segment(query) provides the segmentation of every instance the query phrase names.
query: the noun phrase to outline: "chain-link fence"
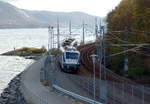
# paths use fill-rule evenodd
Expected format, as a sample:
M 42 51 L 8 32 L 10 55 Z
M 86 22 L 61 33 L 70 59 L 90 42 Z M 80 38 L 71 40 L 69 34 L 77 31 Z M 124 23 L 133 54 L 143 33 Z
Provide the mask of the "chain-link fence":
M 47 81 L 47 84 L 50 86 L 56 85 L 60 87 L 65 90 L 69 91 L 84 97 L 91 99 L 93 99 L 93 89 L 94 91 L 93 84 L 93 79 L 91 78 L 83 77 L 72 74 L 69 74 L 61 72 L 58 68 L 57 66 L 56 68 L 56 64 L 54 60 L 54 59 L 52 60 L 54 61 L 50 60 L 45 62 L 50 64 L 44 64 L 46 65 L 44 69 L 43 68 L 44 72 L 40 72 L 44 74 L 45 75 L 41 75 L 43 78 L 42 79 Z M 99 90 L 100 92 L 99 87 L 100 89 L 99 84 L 99 80 L 96 80 L 96 100 L 102 102 L 104 102 L 104 100 L 99 98 Z M 53 62 L 55 63 L 49 63 L 51 62 Z M 103 83 L 105 82 L 100 82 Z
M 149 92 L 145 92 L 145 88 L 140 86 L 136 86 L 128 84 L 120 83 L 112 82 L 108 82 L 108 100 L 109 104 L 149 104 L 150 102 L 149 97 L 149 95 L 150 97 Z
M 129 84 L 131 83 L 125 83 L 114 81 L 106 80 L 102 80 L 96 79 L 95 96 L 96 94 L 95 100 L 99 102 L 103 103 L 112 104 L 150 104 L 150 98 L 149 100 L 150 95 L 150 91 L 149 89 L 144 87 L 144 86 Z M 87 98 L 92 99 L 94 100 L 94 95 L 93 78 L 79 76 L 75 74 L 70 74 L 62 72 L 61 71 L 57 66 L 58 66 L 54 59 L 48 57 L 45 63 L 45 66 L 43 70 L 44 72 L 43 79 L 45 79 L 50 86 L 55 85 L 56 85 L 62 88 L 63 89 L 74 93 Z

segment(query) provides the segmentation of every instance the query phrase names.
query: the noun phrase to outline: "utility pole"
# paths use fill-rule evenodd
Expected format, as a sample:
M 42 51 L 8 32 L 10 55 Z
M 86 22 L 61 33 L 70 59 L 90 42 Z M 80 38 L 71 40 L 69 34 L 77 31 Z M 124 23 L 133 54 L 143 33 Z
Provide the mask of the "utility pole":
M 102 25 L 101 20 L 100 18 L 99 27 L 99 31 L 100 37 L 98 38 L 102 38 L 102 37 L 103 33 L 102 35 L 103 30 L 102 32 Z
M 53 46 L 51 46 L 52 48 L 50 49 L 55 48 L 54 43 L 55 45 L 54 40 L 54 29 L 53 31 L 54 27 L 51 27 L 51 31 L 52 41 L 51 45 Z
M 100 38 L 99 36 L 100 40 L 99 39 L 100 42 L 99 47 L 98 51 L 99 49 L 99 61 L 100 65 L 99 68 L 100 66 L 99 71 L 99 81 L 100 87 L 99 85 L 100 92 L 99 93 L 100 97 L 99 95 L 100 98 L 98 99 L 101 99 L 101 92 L 102 94 L 101 89 L 101 84 L 102 80 L 101 82 L 102 72 L 102 70 L 103 66 L 102 68 L 103 56 L 103 48 L 102 43 L 103 39 L 101 35 L 102 35 L 102 29 L 100 25 Z
M 57 47 L 59 51 L 60 47 L 60 40 L 59 35 L 60 37 L 59 26 L 59 19 L 57 17 Z
M 85 25 L 83 20 L 83 45 L 85 42 Z
M 96 73 L 95 69 L 96 59 L 97 55 L 93 54 L 94 55 L 91 55 L 93 63 L 93 88 L 94 86 L 93 93 L 94 101 L 96 101 L 96 91 L 95 93 L 96 89 L 96 78 L 95 73 Z M 95 103 L 94 102 L 94 104 L 95 104 Z
M 70 19 L 69 26 L 69 33 L 71 37 L 72 32 L 71 31 L 71 26 L 72 28 L 71 24 L 71 20 Z
M 107 104 L 107 86 L 106 71 L 106 52 L 105 48 L 106 50 L 106 45 L 105 40 L 106 42 L 105 37 L 106 39 L 105 34 L 105 27 L 104 26 L 100 26 L 100 31 L 102 36 L 100 38 L 100 54 L 99 52 L 100 56 L 100 67 L 99 71 L 100 77 L 99 84 L 100 82 L 100 93 L 99 91 L 100 95 L 100 99 L 103 99 Z
M 98 36 L 98 29 L 97 22 L 97 18 L 95 18 L 95 30 L 96 40 Z
M 54 38 L 53 40 L 54 36 L 53 28 L 54 27 L 50 26 L 48 28 L 48 34 L 49 32 L 48 37 L 48 50 L 51 55 L 50 50 L 55 47 L 52 45 L 54 44 L 54 40 L 53 42 Z
M 103 51 L 102 50 L 103 56 L 103 67 L 104 65 L 103 70 L 104 76 L 103 77 L 105 81 L 106 79 L 106 69 L 105 71 L 106 65 L 106 50 L 105 37 L 105 27 L 104 26 L 100 27 L 102 28 L 102 36 L 103 34 L 102 38 L 103 36 L 102 41 L 103 39 L 102 43 Z
M 124 54 L 124 70 L 127 71 L 128 69 L 128 55 L 126 51 Z M 124 35 L 125 41 L 124 43 L 125 45 L 128 39 L 128 29 L 126 25 L 124 32 Z M 128 49 L 128 47 L 126 45 L 124 48 L 124 51 Z
M 51 28 L 52 27 L 48 26 L 48 51 L 50 51 L 50 40 L 51 36 L 50 35 Z

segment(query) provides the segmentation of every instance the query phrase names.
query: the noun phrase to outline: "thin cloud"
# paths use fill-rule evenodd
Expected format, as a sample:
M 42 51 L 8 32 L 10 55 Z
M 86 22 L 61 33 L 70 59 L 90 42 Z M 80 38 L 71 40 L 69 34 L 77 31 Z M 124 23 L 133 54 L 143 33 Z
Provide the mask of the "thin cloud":
M 1 1 L 5 2 L 9 2 L 20 1 L 18 0 L 0 0 Z
M 66 12 L 79 11 L 83 12 L 97 16 L 106 16 L 108 12 L 112 10 L 117 5 L 118 5 L 121 0 L 6 0 L 8 1 L 12 1 L 11 4 L 15 5 L 17 7 L 22 9 L 33 10 L 44 10 L 58 12 Z

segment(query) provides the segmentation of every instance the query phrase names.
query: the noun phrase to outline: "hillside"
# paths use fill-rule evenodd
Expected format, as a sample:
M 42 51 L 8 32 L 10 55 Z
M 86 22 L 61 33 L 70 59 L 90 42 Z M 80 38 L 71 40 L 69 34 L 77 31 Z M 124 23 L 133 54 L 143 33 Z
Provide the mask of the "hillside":
M 26 26 L 32 27 L 36 26 L 39 22 L 30 15 L 23 11 L 7 3 L 1 2 L 0 3 L 0 15 L 1 13 L 0 18 L 0 28 L 8 28 L 15 27 L 13 28 L 20 27 L 28 27 Z
M 117 38 L 109 41 L 108 40 L 108 44 L 126 44 L 131 44 L 129 43 L 136 44 L 145 43 L 150 44 L 150 0 L 122 0 L 120 4 L 113 10 L 108 14 L 107 18 L 108 26 L 108 30 L 111 31 L 121 31 L 125 29 L 126 26 L 127 28 L 127 34 L 125 37 L 125 33 L 109 33 L 106 35 Z M 128 58 L 128 64 L 129 70 L 127 71 L 124 70 L 124 60 L 125 56 L 124 54 L 118 55 L 117 55 L 114 57 L 109 58 L 107 64 L 109 68 L 115 71 L 115 72 L 128 77 L 140 83 L 150 86 L 150 45 L 146 46 L 142 46 L 144 47 L 136 49 L 133 51 L 127 52 L 126 54 Z M 124 47 L 107 47 L 107 53 L 108 55 L 124 51 L 125 48 Z M 125 49 L 134 48 L 130 46 L 129 46 Z
M 124 26 L 128 26 L 128 27 L 131 31 L 135 30 L 142 31 L 150 32 L 150 18 L 149 20 L 150 16 L 150 0 L 122 0 L 120 4 L 113 10 L 109 13 L 107 17 L 108 27 L 109 30 L 120 30 L 124 29 Z
M 37 19 L 37 20 L 42 22 L 45 23 L 56 24 L 56 20 L 59 16 L 59 20 L 61 24 L 64 24 L 69 23 L 70 20 L 73 22 L 71 23 L 77 25 L 82 24 L 83 20 L 87 23 L 91 25 L 94 24 L 95 18 L 94 20 L 95 16 L 92 16 L 85 13 L 79 12 L 68 12 L 70 13 L 64 12 L 58 12 L 42 11 L 29 11 L 23 10 L 30 15 L 32 15 L 32 17 Z
M 52 25 L 56 25 L 56 21 L 58 16 L 60 20 L 60 23 L 63 25 L 67 23 L 71 20 L 74 25 L 78 25 L 82 24 L 83 19 L 86 23 L 91 25 L 94 24 L 94 20 L 95 16 L 92 16 L 85 13 L 79 12 L 69 12 L 71 13 L 63 12 L 59 12 L 41 11 L 32 11 L 20 9 L 10 4 L 0 1 L 0 28 L 26 28 L 42 27 L 46 27 L 50 24 Z

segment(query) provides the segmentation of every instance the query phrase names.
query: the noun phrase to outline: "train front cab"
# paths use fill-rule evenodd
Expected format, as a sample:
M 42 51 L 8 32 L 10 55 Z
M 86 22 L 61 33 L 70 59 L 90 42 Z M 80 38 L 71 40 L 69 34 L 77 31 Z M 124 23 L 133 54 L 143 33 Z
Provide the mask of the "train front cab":
M 77 72 L 80 66 L 79 57 L 80 59 L 80 54 L 77 52 L 66 52 L 62 54 L 62 61 L 63 59 L 62 64 L 62 69 L 66 72 Z

